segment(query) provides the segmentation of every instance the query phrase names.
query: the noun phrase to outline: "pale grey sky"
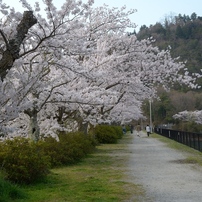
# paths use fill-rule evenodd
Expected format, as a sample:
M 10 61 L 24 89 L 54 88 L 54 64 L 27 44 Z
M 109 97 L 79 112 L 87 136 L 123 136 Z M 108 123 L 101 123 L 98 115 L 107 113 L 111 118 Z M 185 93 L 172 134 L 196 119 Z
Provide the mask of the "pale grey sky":
M 137 9 L 137 12 L 131 16 L 131 20 L 139 27 L 136 28 L 140 28 L 144 24 L 148 26 L 157 22 L 163 22 L 166 16 L 182 14 L 183 15 L 185 14 L 190 16 L 194 11 L 198 16 L 202 16 L 202 0 L 125 0 L 121 1 L 113 0 L 93 0 L 95 1 L 95 5 L 103 5 L 103 2 L 104 3 L 110 6 L 116 7 L 120 7 L 124 5 L 129 9 Z
M 202 16 L 202 0 L 122 0 L 124 1 L 116 0 L 94 0 L 95 2 L 94 6 L 100 6 L 104 4 L 104 3 L 110 6 L 111 7 L 121 7 L 125 5 L 127 9 L 137 9 L 137 12 L 131 16 L 131 21 L 135 23 L 138 27 L 137 26 L 137 30 L 144 24 L 148 26 L 157 22 L 163 22 L 166 16 L 182 14 L 191 15 L 194 11 L 198 16 Z M 15 7 L 16 11 L 21 9 L 20 5 L 19 0 L 2 0 L 2 1 L 11 6 Z M 52 1 L 57 3 L 55 4 L 61 5 L 64 0 L 54 0 Z M 28 0 L 26 0 L 31 3 L 32 5 L 35 0 Z M 40 2 L 42 0 L 36 0 Z

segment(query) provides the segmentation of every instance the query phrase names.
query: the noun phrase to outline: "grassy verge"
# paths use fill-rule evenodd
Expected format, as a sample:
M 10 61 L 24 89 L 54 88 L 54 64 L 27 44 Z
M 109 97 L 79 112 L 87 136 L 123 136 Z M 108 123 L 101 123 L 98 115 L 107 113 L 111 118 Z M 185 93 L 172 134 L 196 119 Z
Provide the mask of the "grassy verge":
M 153 132 L 152 137 L 153 137 L 158 139 L 163 142 L 167 144 L 168 147 L 178 150 L 185 153 L 187 157 L 186 158 L 183 163 L 191 163 L 196 164 L 202 167 L 202 152 L 196 150 L 187 146 L 170 139 L 154 133 Z
M 62 202 L 66 201 L 71 202 L 84 202 L 82 201 L 91 202 L 107 202 L 128 201 L 132 199 L 133 202 L 138 201 L 137 199 L 143 195 L 144 193 L 141 186 L 136 185 L 127 181 L 127 177 L 125 173 L 126 169 L 124 166 L 127 161 L 128 161 L 129 153 L 127 149 L 127 144 L 130 140 L 131 136 L 127 135 L 116 144 L 105 144 L 97 147 L 96 153 L 90 155 L 86 158 L 76 165 L 69 166 L 55 169 L 52 169 L 50 174 L 46 180 L 31 186 L 22 187 L 22 190 L 27 193 L 27 197 L 24 199 L 19 199 L 14 201 L 19 202 Z
M 8 202 L 15 201 L 15 199 L 26 198 L 26 193 L 18 186 L 4 180 L 3 181 L 3 176 L 0 175 L 0 202 Z

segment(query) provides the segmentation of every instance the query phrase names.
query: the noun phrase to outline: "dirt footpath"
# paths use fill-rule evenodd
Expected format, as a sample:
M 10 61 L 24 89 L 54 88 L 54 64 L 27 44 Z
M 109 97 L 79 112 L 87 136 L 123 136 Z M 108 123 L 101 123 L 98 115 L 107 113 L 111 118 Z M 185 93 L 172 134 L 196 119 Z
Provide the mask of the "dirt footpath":
M 186 155 L 182 153 L 173 149 L 169 148 L 163 143 L 157 139 L 145 136 L 147 135 L 142 131 L 139 138 L 135 133 L 131 135 L 134 137 L 131 144 L 128 144 L 128 148 L 130 151 L 130 155 L 128 165 L 128 174 L 131 180 L 134 180 L 135 184 L 140 184 L 146 192 L 146 197 L 139 200 L 139 201 L 144 202 L 198 202 L 202 201 L 202 170 L 195 165 L 186 163 L 185 162 Z M 133 199 L 129 200 L 132 202 Z

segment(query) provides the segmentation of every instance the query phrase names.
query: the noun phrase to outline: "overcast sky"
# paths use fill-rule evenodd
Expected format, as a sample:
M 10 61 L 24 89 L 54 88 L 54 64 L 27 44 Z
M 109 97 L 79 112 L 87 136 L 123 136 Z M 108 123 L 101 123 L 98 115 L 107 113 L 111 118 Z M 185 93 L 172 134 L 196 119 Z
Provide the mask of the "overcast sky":
M 198 16 L 202 16 L 202 0 L 118 0 L 93 0 L 95 1 L 95 5 L 101 5 L 105 3 L 111 7 L 112 6 L 116 7 L 120 7 L 125 4 L 128 9 L 137 9 L 137 12 L 131 16 L 131 20 L 138 25 L 138 29 L 139 28 L 144 24 L 148 26 L 157 22 L 163 22 L 166 16 L 182 14 L 183 15 L 185 14 L 190 16 L 194 11 Z
M 140 25 L 144 25 L 148 26 L 157 22 L 163 22 L 166 16 L 182 14 L 191 15 L 194 11 L 198 16 L 202 16 L 202 0 L 94 0 L 95 2 L 94 6 L 100 6 L 104 4 L 104 3 L 110 6 L 111 7 L 120 7 L 126 5 L 127 9 L 137 9 L 137 12 L 131 16 L 131 21 L 135 23 L 138 27 L 137 26 L 137 30 L 142 26 Z M 4 2 L 9 5 L 11 5 L 16 8 L 16 11 L 20 9 L 20 5 L 19 0 L 1 0 Z M 55 2 L 59 5 L 61 5 L 64 0 L 53 0 L 53 2 Z M 35 0 L 26 0 L 29 2 L 33 3 Z M 42 0 L 36 0 L 40 2 Z

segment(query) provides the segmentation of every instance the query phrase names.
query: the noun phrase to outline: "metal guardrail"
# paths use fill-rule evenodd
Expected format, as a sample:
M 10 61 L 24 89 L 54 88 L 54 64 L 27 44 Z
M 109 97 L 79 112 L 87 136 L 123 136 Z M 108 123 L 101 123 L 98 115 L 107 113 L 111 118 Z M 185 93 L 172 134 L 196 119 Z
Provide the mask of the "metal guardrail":
M 171 139 L 188 146 L 202 152 L 202 134 L 200 133 L 195 133 L 182 131 L 178 131 L 169 129 L 160 128 L 156 127 L 155 129 L 154 127 L 154 132 L 158 134 L 166 137 Z

